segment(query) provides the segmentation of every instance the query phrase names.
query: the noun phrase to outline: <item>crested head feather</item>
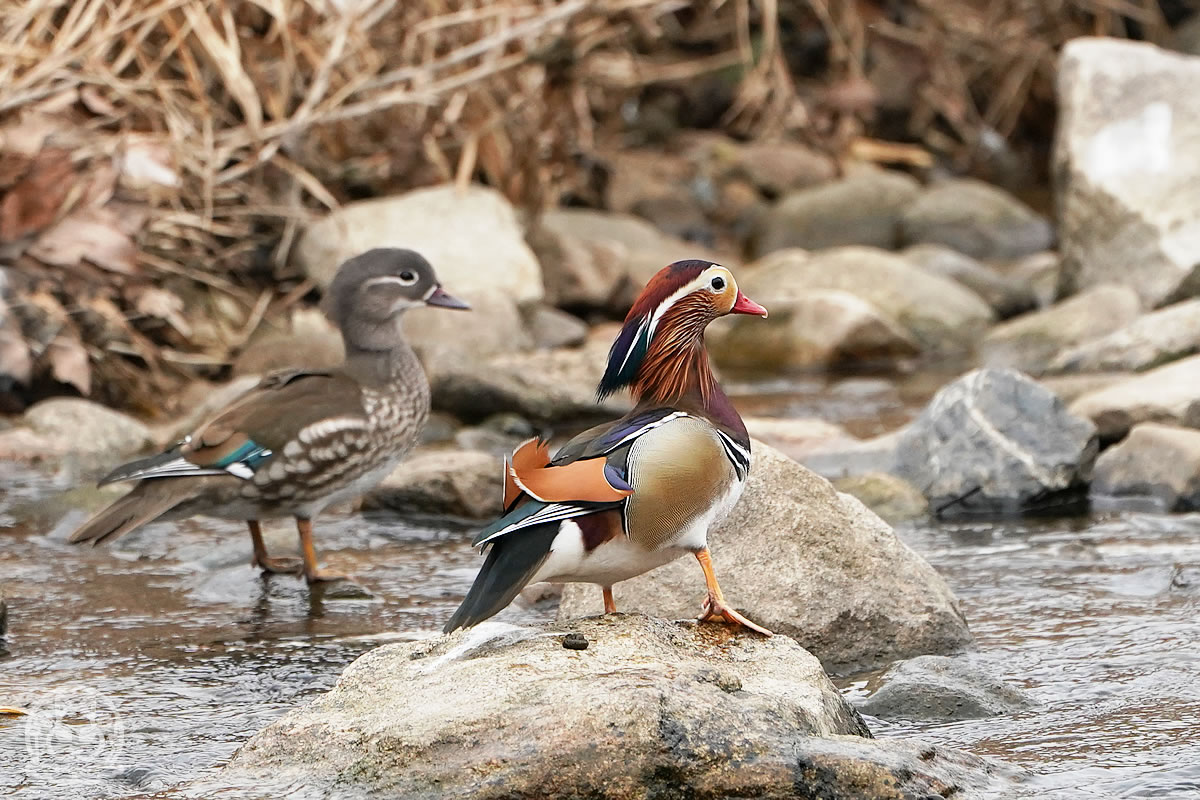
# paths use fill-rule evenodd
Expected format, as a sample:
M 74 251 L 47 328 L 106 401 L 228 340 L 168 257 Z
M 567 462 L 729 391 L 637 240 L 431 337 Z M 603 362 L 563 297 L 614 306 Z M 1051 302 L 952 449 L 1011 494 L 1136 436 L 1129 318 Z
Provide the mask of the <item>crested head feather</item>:
M 712 262 L 700 260 L 683 260 L 668 265 L 653 276 L 633 304 L 610 351 L 606 370 L 599 384 L 597 394 L 602 399 L 633 384 L 649 349 L 657 323 L 662 313 L 678 292 L 693 282 L 706 270 L 714 266 Z

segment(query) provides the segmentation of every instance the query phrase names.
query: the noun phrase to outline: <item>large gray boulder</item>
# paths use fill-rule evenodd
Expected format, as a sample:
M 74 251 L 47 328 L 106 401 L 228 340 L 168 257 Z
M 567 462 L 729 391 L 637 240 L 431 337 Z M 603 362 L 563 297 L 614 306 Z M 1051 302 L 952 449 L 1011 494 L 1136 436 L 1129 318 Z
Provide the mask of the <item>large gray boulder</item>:
M 1145 305 L 1152 306 L 1195 294 L 1200 282 L 1196 270 L 1200 248 L 1200 195 L 1194 190 L 1200 178 L 1200 97 L 1195 90 L 1200 83 L 1200 58 L 1182 56 L 1150 45 L 1108 38 L 1080 38 L 1067 43 L 1061 54 L 1058 75 L 1059 119 L 1053 158 L 1053 171 L 1059 205 L 1061 247 L 1064 257 L 1063 288 L 1072 291 L 1105 282 L 1121 282 L 1137 291 Z
M 739 285 L 746 293 L 774 313 L 777 307 L 786 311 L 816 291 L 835 291 L 851 294 L 873 307 L 879 316 L 907 332 L 923 351 L 936 352 L 961 351 L 969 348 L 983 333 L 994 318 L 991 308 L 977 295 L 954 281 L 917 268 L 900 256 L 872 247 L 840 247 L 812 254 L 802 250 L 781 250 L 770 254 L 738 273 Z
M 897 452 L 896 473 L 924 491 L 935 511 L 944 515 L 1022 513 L 1072 504 L 1084 497 L 1098 448 L 1095 426 L 1085 418 L 1070 413 L 1057 395 L 1019 372 L 1006 369 L 984 369 L 972 371 L 942 388 L 901 436 Z
M 988 670 L 963 657 L 920 656 L 894 665 L 878 680 L 883 684 L 857 707 L 866 714 L 884 719 L 943 721 L 984 718 L 1022 711 L 1035 706 L 1033 700 L 1024 692 L 999 678 Z
M 1123 438 L 1135 424 L 1146 422 L 1158 422 L 1189 427 L 1200 427 L 1200 356 L 1191 356 L 1145 372 L 1080 396 L 1070 406 L 1071 412 L 1091 420 L 1096 425 L 1102 442 L 1112 442 Z
M 994 327 L 983 339 L 981 349 L 984 364 L 995 367 L 1012 367 L 1035 375 L 1046 371 L 1055 355 L 1065 349 L 1109 333 L 1116 327 L 1132 322 L 1141 311 L 1137 293 L 1125 286 L 1109 284 L 1092 288 L 1061 303 L 1039 311 L 1013 318 Z
M 399 195 L 347 204 L 307 227 L 298 242 L 293 256 L 304 273 L 322 288 L 328 285 L 342 261 L 374 247 L 404 247 L 418 251 L 431 263 L 447 291 L 471 303 L 471 312 L 455 312 L 432 308 L 418 308 L 405 315 L 404 329 L 428 372 L 437 372 L 445 365 L 528 349 L 532 343 L 519 307 L 540 301 L 544 294 L 541 267 L 527 244 L 514 208 L 498 191 L 480 186 L 468 186 L 464 190 L 448 185 L 416 190 Z
M 755 254 L 759 256 L 781 249 L 798 248 L 814 250 L 851 245 L 866 245 L 887 249 L 894 249 L 899 244 L 899 221 L 903 212 L 919 194 L 920 187 L 916 180 L 902 173 L 877 170 L 867 170 L 840 180 L 787 194 L 761 218 L 754 243 Z
M 733 634 L 725 626 L 670 623 L 634 615 L 617 615 L 525 629 L 493 622 L 449 637 L 377 648 L 350 665 L 332 690 L 275 722 L 252 738 L 210 783 L 223 787 L 222 797 L 310 796 L 510 800 L 514 798 L 590 798 L 597 800 L 680 797 L 828 798 L 832 800 L 940 796 L 974 798 L 1001 783 L 997 770 L 985 761 L 943 748 L 875 741 L 811 656 L 788 638 Z
M 1094 504 L 1106 508 L 1127 508 L 1160 511 L 1200 511 L 1200 430 L 1148 422 L 1134 426 L 1125 439 L 1103 452 L 1097 461 L 1091 490 Z
M 1017 259 L 1049 248 L 1054 244 L 1054 231 L 1046 220 L 1014 197 L 1000 189 L 977 180 L 964 178 L 947 180 L 935 184 L 924 191 L 905 210 L 900 219 L 901 237 L 905 244 L 939 244 L 976 258 L 1003 260 Z
M 791 636 L 820 659 L 827 669 L 841 671 L 870 667 L 913 655 L 956 651 L 970 642 L 970 635 L 952 592 L 932 567 L 900 540 L 890 526 L 850 495 L 838 493 L 827 481 L 769 447 L 755 441 L 749 481 L 737 506 L 726 520 L 710 532 L 709 540 L 716 572 L 727 598 L 745 615 L 777 633 Z M 702 574 L 694 559 L 684 557 L 644 575 L 615 585 L 616 607 L 677 619 L 696 616 L 706 591 Z M 601 611 L 601 590 L 590 584 L 568 584 L 564 589 L 560 620 Z
M 366 250 L 378 247 L 404 247 L 418 251 L 431 263 L 448 292 L 470 299 L 485 292 L 502 292 L 518 304 L 540 301 L 544 293 L 540 265 L 525 241 L 514 207 L 496 190 L 474 184 L 462 190 L 451 184 L 410 191 L 400 195 L 347 204 L 307 227 L 296 245 L 295 258 L 306 274 L 320 286 L 328 286 L 341 262 Z
M 1200 299 L 1177 303 L 1145 315 L 1107 334 L 1067 349 L 1057 354 L 1050 363 L 1048 371 L 1054 373 L 1065 373 L 1117 371 L 1143 371 L 1200 352 Z

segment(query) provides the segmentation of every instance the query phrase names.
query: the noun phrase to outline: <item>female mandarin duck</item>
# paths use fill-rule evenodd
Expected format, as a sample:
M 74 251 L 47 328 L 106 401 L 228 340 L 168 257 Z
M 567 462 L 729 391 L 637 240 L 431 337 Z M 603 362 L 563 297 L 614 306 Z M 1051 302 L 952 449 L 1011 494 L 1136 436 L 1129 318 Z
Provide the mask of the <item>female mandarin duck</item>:
M 700 621 L 720 618 L 770 636 L 770 632 L 743 617 L 726 603 L 714 573 L 707 545 L 707 530 L 731 510 L 740 496 L 750 465 L 750 440 L 743 422 L 712 374 L 704 344 L 704 329 L 714 319 L 729 314 L 766 315 L 768 311 L 742 294 L 728 268 L 695 260 L 673 263 L 654 276 L 633 306 L 611 350 L 607 367 L 598 391 L 601 398 L 629 386 L 636 402 L 634 409 L 616 422 L 596 427 L 569 441 L 552 460 L 544 443 L 532 439 L 517 449 L 506 467 L 505 514 L 476 537 L 474 546 L 491 545 L 487 558 L 464 601 L 445 627 L 446 632 L 477 624 L 502 610 L 529 582 L 592 582 L 602 586 L 606 613 L 615 611 L 611 585 L 651 570 L 691 552 L 701 564 L 708 590 Z
M 169 451 L 121 466 L 101 481 L 101 485 L 135 480 L 134 489 L 89 520 L 70 537 L 70 542 L 100 542 L 120 536 L 155 519 L 181 519 L 198 514 L 247 521 L 253 547 L 253 564 L 268 572 L 303 573 L 309 583 L 342 577 L 319 569 L 312 542 L 312 519 L 329 504 L 353 498 L 388 475 L 414 443 L 428 416 L 431 392 L 422 367 L 402 334 L 400 320 L 405 311 L 422 305 L 465 310 L 469 306 L 443 291 L 429 262 L 412 250 L 374 249 L 349 260 L 340 267 L 325 298 L 325 312 L 341 332 L 346 354 L 342 367 L 326 371 L 291 371 L 272 374 Z M 302 559 L 269 557 L 261 536 L 260 519 L 295 517 Z

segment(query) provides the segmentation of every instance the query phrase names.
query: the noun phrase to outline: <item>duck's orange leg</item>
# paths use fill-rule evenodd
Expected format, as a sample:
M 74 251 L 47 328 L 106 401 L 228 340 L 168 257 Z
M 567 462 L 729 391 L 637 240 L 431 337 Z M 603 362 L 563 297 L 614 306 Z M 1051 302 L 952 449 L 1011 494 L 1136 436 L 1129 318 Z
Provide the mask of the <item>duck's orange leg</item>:
M 707 596 L 703 606 L 703 612 L 698 621 L 703 622 L 718 619 L 737 625 L 767 636 L 773 636 L 772 632 L 744 617 L 726 603 L 714 572 L 709 551 L 706 547 L 694 553 L 704 573 L 707 587 Z

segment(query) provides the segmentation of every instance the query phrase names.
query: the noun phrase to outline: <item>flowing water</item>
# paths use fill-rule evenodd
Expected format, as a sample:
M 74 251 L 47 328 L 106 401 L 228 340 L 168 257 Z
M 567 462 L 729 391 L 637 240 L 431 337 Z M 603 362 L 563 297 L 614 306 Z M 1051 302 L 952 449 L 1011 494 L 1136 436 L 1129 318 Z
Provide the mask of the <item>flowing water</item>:
M 88 496 L 63 493 L 79 479 L 0 463 L 0 586 L 10 598 L 9 634 L 0 640 L 0 706 L 18 706 L 33 712 L 25 717 L 0 717 L 0 796 L 41 800 L 146 796 L 216 769 L 256 730 L 332 684 L 349 661 L 381 642 L 433 635 L 465 591 L 478 564 L 466 527 L 448 522 L 419 524 L 388 516 L 329 515 L 319 524 L 317 540 L 326 566 L 351 573 L 374 597 L 312 595 L 292 576 L 261 577 L 248 566 L 249 540 L 240 524 L 203 520 L 150 526 L 105 548 L 77 548 L 64 543 Z M 974 660 L 1030 692 L 1038 707 L 1006 717 L 942 724 L 869 723 L 879 736 L 913 735 L 1009 762 L 1033 774 L 1012 796 L 1048 798 L 1200 798 L 1200 516 L 1127 513 L 1058 520 L 916 525 L 899 528 L 900 536 L 935 565 L 956 592 L 977 640 Z M 885 383 L 857 378 L 830 386 L 814 379 L 813 385 L 760 387 L 743 401 L 757 413 L 822 414 L 869 436 L 882 417 L 902 423 L 917 402 Z M 846 677 L 840 684 L 851 699 L 869 692 L 876 674 Z M 553 610 L 529 607 L 507 611 L 511 618 L 547 619 Z M 272 540 L 290 539 L 286 523 L 273 523 Z

